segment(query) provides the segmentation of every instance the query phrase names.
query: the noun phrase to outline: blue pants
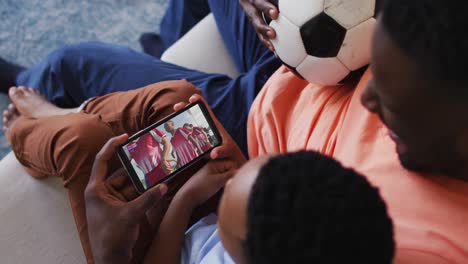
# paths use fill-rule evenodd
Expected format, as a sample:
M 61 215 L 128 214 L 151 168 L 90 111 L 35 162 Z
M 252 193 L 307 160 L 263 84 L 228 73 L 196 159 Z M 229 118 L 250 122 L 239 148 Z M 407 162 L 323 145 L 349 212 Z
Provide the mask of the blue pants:
M 59 106 L 67 108 L 76 107 L 89 98 L 114 92 L 134 89 L 158 82 L 169 80 L 185 79 L 202 89 L 202 93 L 220 121 L 246 154 L 246 123 L 250 107 L 256 95 L 266 81 L 280 65 L 280 61 L 267 49 L 262 45 L 248 19 L 237 1 L 229 0 L 173 0 L 163 20 L 161 34 L 164 42 L 170 45 L 210 11 L 214 14 L 220 32 L 230 54 L 241 75 L 235 79 L 219 74 L 209 74 L 171 64 L 121 46 L 101 43 L 84 43 L 66 46 L 51 53 L 41 62 L 20 74 L 17 79 L 17 84 L 35 88 L 50 101 Z

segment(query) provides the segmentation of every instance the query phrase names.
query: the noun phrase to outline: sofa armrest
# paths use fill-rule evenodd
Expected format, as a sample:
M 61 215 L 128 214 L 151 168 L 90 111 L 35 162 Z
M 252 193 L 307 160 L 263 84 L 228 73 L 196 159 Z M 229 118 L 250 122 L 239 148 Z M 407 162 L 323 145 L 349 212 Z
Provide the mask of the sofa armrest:
M 232 78 L 239 76 L 239 72 L 235 66 L 225 46 L 216 24 L 213 14 L 210 14 L 201 21 L 175 43 L 162 55 L 161 60 L 189 68 L 209 73 L 218 73 L 226 75 Z
M 85 263 L 86 261 L 80 244 L 78 235 L 71 212 L 66 191 L 58 178 L 52 177 L 42 180 L 37 180 L 28 175 L 23 169 L 12 153 L 0 161 L 0 219 L 1 224 L 0 233 L 0 256 L 2 256 L 2 263 Z

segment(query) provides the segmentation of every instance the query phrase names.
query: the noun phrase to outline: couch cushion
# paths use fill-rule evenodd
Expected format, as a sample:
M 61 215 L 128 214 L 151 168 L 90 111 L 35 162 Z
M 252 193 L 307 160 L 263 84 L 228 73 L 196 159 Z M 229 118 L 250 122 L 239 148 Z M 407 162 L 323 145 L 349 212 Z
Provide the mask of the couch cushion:
M 24 171 L 14 155 L 11 153 L 0 162 L 0 221 L 1 225 L 0 232 L 0 249 L 1 263 L 86 263 L 69 204 L 66 191 L 58 178 L 52 177 L 42 180 L 38 180 L 31 177 Z

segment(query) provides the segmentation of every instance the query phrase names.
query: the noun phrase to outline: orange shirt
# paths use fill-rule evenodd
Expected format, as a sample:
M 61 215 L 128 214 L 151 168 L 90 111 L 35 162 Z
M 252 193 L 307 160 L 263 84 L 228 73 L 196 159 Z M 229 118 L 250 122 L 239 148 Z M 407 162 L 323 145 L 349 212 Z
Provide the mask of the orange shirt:
M 296 77 L 283 66 L 269 80 L 256 99 L 251 109 L 248 122 L 248 139 L 249 153 L 251 157 L 269 153 L 287 152 L 307 149 L 315 150 L 332 157 L 364 174 L 380 191 L 389 208 L 389 212 L 394 222 L 397 247 L 395 263 L 422 263 L 426 264 L 445 263 L 468 264 L 468 183 L 444 176 L 426 176 L 409 172 L 401 166 L 397 156 L 394 143 L 388 135 L 388 131 L 376 115 L 370 113 L 360 104 L 360 97 L 371 76 L 371 71 L 366 72 L 357 86 L 321 87 L 310 84 Z

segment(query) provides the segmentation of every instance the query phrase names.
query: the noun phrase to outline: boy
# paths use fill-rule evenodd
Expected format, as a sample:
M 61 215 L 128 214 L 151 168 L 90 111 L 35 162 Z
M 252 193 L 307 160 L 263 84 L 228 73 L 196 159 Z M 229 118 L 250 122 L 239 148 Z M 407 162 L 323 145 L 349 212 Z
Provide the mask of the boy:
M 227 181 L 219 209 L 219 218 L 212 214 L 197 223 L 185 232 L 192 210 L 220 189 L 229 177 L 224 177 L 224 182 L 208 171 L 210 166 L 219 166 L 212 161 L 190 179 L 178 192 L 172 201 L 146 258 L 146 263 L 300 263 L 391 263 L 394 254 L 393 227 L 385 205 L 376 188 L 372 187 L 366 179 L 352 170 L 343 168 L 337 161 L 314 152 L 300 152 L 275 156 L 264 156 L 251 160 L 238 170 L 234 177 Z M 224 247 L 229 254 L 225 254 Z

